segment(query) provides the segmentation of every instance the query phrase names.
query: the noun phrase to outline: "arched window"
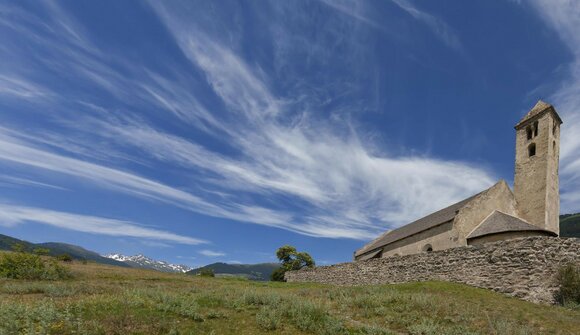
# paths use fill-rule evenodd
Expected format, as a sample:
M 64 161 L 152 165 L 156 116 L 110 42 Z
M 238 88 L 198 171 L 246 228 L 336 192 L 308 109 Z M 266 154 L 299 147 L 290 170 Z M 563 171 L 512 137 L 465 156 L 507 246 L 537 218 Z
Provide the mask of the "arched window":
M 553 151 L 555 154 L 556 150 L 556 141 L 553 141 Z
M 534 137 L 538 136 L 538 121 L 537 121 L 535 122 L 534 123 L 534 127 L 533 125 L 534 133 Z
M 424 252 L 432 252 L 433 250 L 432 246 L 430 244 L 428 244 L 426 245 L 422 248 L 423 253 Z
M 527 139 L 529 140 L 533 138 L 532 137 L 533 134 L 531 126 L 528 126 L 526 130 L 527 135 Z
M 535 156 L 536 154 L 536 145 L 537 144 L 533 143 L 529 145 L 528 148 L 529 157 Z

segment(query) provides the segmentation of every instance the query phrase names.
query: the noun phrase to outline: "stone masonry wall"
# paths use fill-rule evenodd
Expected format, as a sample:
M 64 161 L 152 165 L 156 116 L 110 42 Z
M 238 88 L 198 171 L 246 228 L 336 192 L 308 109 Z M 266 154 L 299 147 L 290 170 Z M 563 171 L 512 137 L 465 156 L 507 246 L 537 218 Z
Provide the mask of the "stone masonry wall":
M 289 272 L 285 274 L 287 282 L 315 282 L 347 286 L 395 283 L 436 280 L 455 282 L 492 290 L 529 301 L 553 303 L 553 294 L 557 289 L 554 278 L 560 266 L 570 262 L 580 265 L 580 239 L 551 237 L 527 237 L 475 246 L 469 246 L 413 255 L 399 256 L 326 266 Z

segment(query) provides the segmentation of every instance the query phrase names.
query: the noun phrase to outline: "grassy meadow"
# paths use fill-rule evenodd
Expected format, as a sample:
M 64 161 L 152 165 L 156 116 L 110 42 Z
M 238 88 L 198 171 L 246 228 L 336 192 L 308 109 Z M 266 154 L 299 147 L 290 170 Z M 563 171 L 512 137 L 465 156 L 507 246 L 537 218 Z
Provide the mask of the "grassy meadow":
M 349 288 L 312 284 L 294 284 L 246 281 L 238 279 L 208 278 L 77 262 L 63 264 L 73 272 L 73 278 L 56 281 L 33 281 L 9 279 L 0 279 L 0 334 L 258 334 L 517 334 L 580 334 L 580 310 L 529 303 L 484 290 L 457 284 L 434 282 Z

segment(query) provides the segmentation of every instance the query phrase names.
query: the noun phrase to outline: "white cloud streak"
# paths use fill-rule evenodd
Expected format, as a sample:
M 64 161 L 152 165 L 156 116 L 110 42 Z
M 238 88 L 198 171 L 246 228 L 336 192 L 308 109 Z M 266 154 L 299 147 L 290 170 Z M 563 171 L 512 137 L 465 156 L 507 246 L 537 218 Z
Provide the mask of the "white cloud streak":
M 208 250 L 202 250 L 198 252 L 198 253 L 207 257 L 221 257 L 226 255 L 225 253 L 216 251 Z
M 317 234 L 349 235 L 349 230 L 357 227 L 372 230 L 377 221 L 402 223 L 415 217 L 421 213 L 439 208 L 465 195 L 477 192 L 493 183 L 487 172 L 460 162 L 446 162 L 424 157 L 393 157 L 372 154 L 355 136 L 349 139 L 342 138 L 330 128 L 307 122 L 286 124 L 279 122 L 276 116 L 285 114 L 285 107 L 293 103 L 287 100 L 282 107 L 265 84 L 255 75 L 255 71 L 231 50 L 218 43 L 219 39 L 206 37 L 196 28 L 172 19 L 166 10 L 159 11 L 184 52 L 195 66 L 203 70 L 217 95 L 228 105 L 246 118 L 246 123 L 237 123 L 238 134 L 234 137 L 235 143 L 244 154 L 244 159 L 236 162 L 235 170 L 229 164 L 211 167 L 225 175 L 238 174 L 232 185 L 259 186 L 267 190 L 293 194 L 317 206 L 320 210 L 305 219 L 303 226 Z
M 190 237 L 175 234 L 170 232 L 144 227 L 131 222 L 106 218 L 68 213 L 38 208 L 29 207 L 6 204 L 0 204 L 0 224 L 9 227 L 29 222 L 33 222 L 52 226 L 64 229 L 77 231 L 87 233 L 112 236 L 129 237 L 170 242 L 191 245 L 196 245 L 207 243 L 206 241 Z
M 366 16 L 361 14 L 364 2 L 354 1 L 338 1 L 320 0 L 321 2 L 337 11 L 373 28 L 383 31 L 386 29 L 380 24 L 374 21 Z
M 307 92 L 298 92 L 300 96 L 281 98 L 271 90 L 268 77 L 216 36 L 201 33 L 194 20 L 183 20 L 156 1 L 153 6 L 190 62 L 191 68 L 202 73 L 209 89 L 226 107 L 225 115 L 219 118 L 202 103 L 193 89 L 188 89 L 188 75 L 179 76 L 177 83 L 149 70 L 118 60 L 119 64 L 135 76 L 130 80 L 114 71 L 107 63 L 115 60 L 114 54 L 105 56 L 91 46 L 72 20 L 57 20 L 67 42 L 52 41 L 62 53 L 58 59 L 46 59 L 46 64 L 70 69 L 71 75 L 92 83 L 136 111 L 150 105 L 228 144 L 234 153 L 229 155 L 214 151 L 201 144 L 149 125 L 145 113 L 136 114 L 84 104 L 84 110 L 93 110 L 80 116 L 63 107 L 57 121 L 76 132 L 50 138 L 50 143 L 41 135 L 25 135 L 0 127 L 0 160 L 73 177 L 99 187 L 175 206 L 206 215 L 279 228 L 310 236 L 337 238 L 368 239 L 387 228 L 405 223 L 480 191 L 493 184 L 494 179 L 488 171 L 465 162 L 447 161 L 425 156 L 399 156 L 376 150 L 359 138 L 351 124 L 347 133 L 335 124 L 317 122 L 295 107 L 308 101 Z M 117 154 L 99 147 L 102 138 L 123 148 L 139 149 L 139 158 L 147 159 L 153 164 L 183 168 L 184 175 L 211 190 L 177 188 L 132 172 L 90 162 L 108 155 L 118 164 Z M 62 155 L 62 149 L 69 154 L 82 155 L 86 160 Z M 54 152 L 52 143 L 60 143 L 59 153 Z M 307 108 L 314 111 L 318 106 L 313 102 Z M 62 94 L 61 101 L 75 99 Z
M 36 187 L 52 189 L 59 190 L 68 190 L 62 187 L 30 179 L 11 176 L 5 175 L 0 175 L 0 185 L 4 184 L 8 186 L 12 185 L 15 186 Z
M 0 160 L 16 163 L 39 169 L 47 170 L 90 181 L 96 186 L 118 191 L 132 195 L 170 204 L 185 209 L 213 216 L 248 222 L 277 226 L 289 229 L 288 223 L 291 219 L 289 215 L 254 206 L 238 204 L 231 206 L 218 206 L 192 194 L 140 176 L 119 170 L 44 151 L 21 143 L 16 139 L 8 135 L 0 129 Z
M 458 37 L 450 26 L 442 20 L 430 14 L 420 10 L 409 0 L 392 0 L 394 3 L 414 18 L 419 21 L 427 25 L 433 32 L 436 36 L 438 38 L 448 46 L 458 51 L 462 51 L 462 46 Z
M 51 95 L 49 91 L 45 88 L 14 75 L 0 74 L 0 96 L 17 98 L 21 99 L 25 99 L 29 101 L 38 99 L 47 98 Z

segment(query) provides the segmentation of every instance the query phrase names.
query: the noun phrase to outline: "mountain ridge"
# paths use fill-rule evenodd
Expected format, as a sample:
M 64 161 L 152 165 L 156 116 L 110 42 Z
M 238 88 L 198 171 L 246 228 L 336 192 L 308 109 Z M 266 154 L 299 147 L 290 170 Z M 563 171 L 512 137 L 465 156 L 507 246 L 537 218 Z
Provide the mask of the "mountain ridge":
M 576 213 L 572 214 L 566 214 L 560 215 L 560 237 L 575 237 L 580 238 L 580 213 Z
M 125 267 L 129 267 L 127 264 L 107 258 L 106 258 L 95 252 L 91 251 L 79 246 L 65 243 L 54 242 L 34 243 L 19 239 L 6 235 L 0 234 L 0 250 L 13 250 L 14 245 L 22 245 L 25 251 L 30 252 L 37 248 L 49 249 L 48 255 L 53 256 L 57 256 L 67 254 L 76 260 L 82 260 L 93 261 L 97 263 Z
M 165 261 L 153 259 L 142 254 L 132 255 L 134 256 L 128 256 L 118 253 L 110 253 L 102 256 L 104 257 L 125 263 L 130 266 L 136 268 L 152 269 L 163 272 L 185 273 L 188 271 L 192 270 L 192 268 L 188 266 L 180 264 L 175 264 L 169 263 Z

